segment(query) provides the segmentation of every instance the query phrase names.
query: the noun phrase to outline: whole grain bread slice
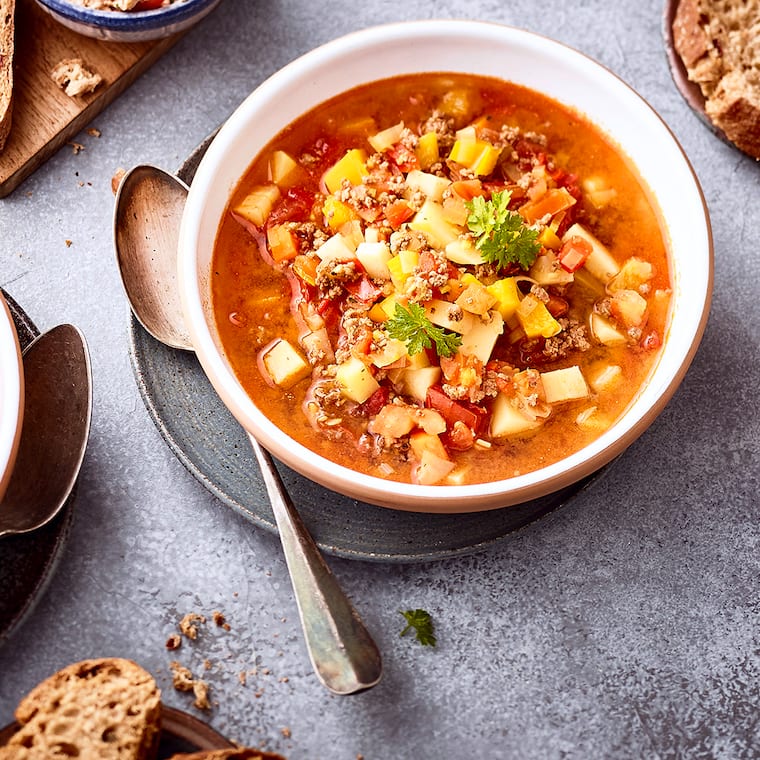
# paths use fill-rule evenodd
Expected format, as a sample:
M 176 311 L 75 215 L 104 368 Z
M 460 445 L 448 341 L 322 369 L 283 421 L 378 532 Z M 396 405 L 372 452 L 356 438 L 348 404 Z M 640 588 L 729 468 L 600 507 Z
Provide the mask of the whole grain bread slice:
M 15 7 L 15 0 L 0 0 L 0 151 L 4 146 L 11 127 L 13 102 L 13 70 L 15 35 L 14 29 Z
M 680 0 L 673 22 L 673 43 L 686 69 L 689 79 L 698 84 L 705 99 L 705 112 L 712 122 L 739 148 L 754 157 L 760 159 L 760 0 Z
M 77 757 L 81 760 L 148 760 L 155 757 L 160 731 L 160 692 L 153 677 L 133 661 L 117 658 L 87 660 L 65 667 L 35 687 L 18 705 L 15 715 L 20 727 L 10 738 L 7 746 L 27 749 L 31 754 L 18 756 L 34 760 L 40 751 L 49 759 Z

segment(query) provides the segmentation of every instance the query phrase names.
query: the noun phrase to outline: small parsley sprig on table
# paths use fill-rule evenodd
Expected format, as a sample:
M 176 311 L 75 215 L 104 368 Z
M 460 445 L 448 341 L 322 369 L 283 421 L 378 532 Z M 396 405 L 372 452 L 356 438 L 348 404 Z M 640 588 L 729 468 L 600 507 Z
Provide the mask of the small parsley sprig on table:
M 438 356 L 451 357 L 456 353 L 458 347 L 462 342 L 461 336 L 436 326 L 428 319 L 422 306 L 412 302 L 407 309 L 400 304 L 396 304 L 394 313 L 386 323 L 386 331 L 391 338 L 405 342 L 409 355 L 414 355 L 434 346 Z
M 427 611 L 420 609 L 399 611 L 402 616 L 406 619 L 407 623 L 406 627 L 401 631 L 400 636 L 403 637 L 411 630 L 415 631 L 417 641 L 424 646 L 435 646 L 437 642 L 433 627 L 432 619 Z
M 511 191 L 493 191 L 490 201 L 479 195 L 465 204 L 469 212 L 467 225 L 476 238 L 475 245 L 486 262 L 495 263 L 502 267 L 515 263 L 527 271 L 534 262 L 541 248 L 537 242 L 538 232 L 526 226 L 522 218 L 518 213 L 510 211 L 508 207 L 511 197 Z

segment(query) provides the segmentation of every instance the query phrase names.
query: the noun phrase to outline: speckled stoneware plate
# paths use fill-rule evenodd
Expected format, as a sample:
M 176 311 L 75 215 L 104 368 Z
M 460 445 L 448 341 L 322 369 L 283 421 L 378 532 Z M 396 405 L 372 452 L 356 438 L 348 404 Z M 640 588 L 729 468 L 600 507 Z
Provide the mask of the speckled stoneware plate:
M 70 529 L 73 516 L 74 492 L 57 517 L 45 526 L 29 534 L 0 538 L 0 646 L 11 635 L 31 611 L 45 589 L 57 565 Z M 3 291 L 16 327 L 22 351 L 40 333 L 32 321 L 10 295 Z
M 186 753 L 206 750 L 231 748 L 235 745 L 208 725 L 189 714 L 162 704 L 162 725 L 157 760 L 163 760 L 177 753 Z M 0 746 L 4 746 L 12 735 L 18 728 L 18 724 L 13 723 L 0 730 Z
M 258 467 L 242 428 L 220 400 L 193 354 L 169 348 L 157 341 L 130 315 L 130 356 L 140 393 L 153 421 L 179 460 L 216 497 L 255 524 L 276 533 L 275 521 Z M 561 491 L 540 499 L 502 509 L 462 514 L 431 514 L 393 510 L 364 503 L 323 488 L 278 462 L 278 467 L 288 491 L 317 543 L 326 553 L 342 557 L 385 562 L 408 562 L 427 561 L 476 552 L 513 534 L 563 506 L 600 477 L 601 471 Z M 189 185 L 200 161 L 214 134 L 197 148 L 177 173 Z

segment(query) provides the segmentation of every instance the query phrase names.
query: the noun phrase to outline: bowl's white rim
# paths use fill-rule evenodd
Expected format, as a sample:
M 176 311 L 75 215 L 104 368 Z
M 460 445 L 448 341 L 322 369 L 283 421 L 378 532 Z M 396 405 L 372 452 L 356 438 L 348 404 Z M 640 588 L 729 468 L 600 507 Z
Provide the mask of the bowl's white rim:
M 3 496 L 12 472 L 20 438 L 23 419 L 24 395 L 24 381 L 22 356 L 18 337 L 7 302 L 0 293 L 0 501 Z
M 706 202 L 694 170 L 672 131 L 654 109 L 618 76 L 583 53 L 541 35 L 513 27 L 485 22 L 443 20 L 390 24 L 354 32 L 308 52 L 271 76 L 252 92 L 220 130 L 200 164 L 192 185 L 181 227 L 178 270 L 185 314 L 199 359 L 219 395 L 244 428 L 255 434 L 273 453 L 308 476 L 334 485 L 335 490 L 355 495 L 361 491 L 365 500 L 389 506 L 437 511 L 458 511 L 495 507 L 494 492 L 500 493 L 502 506 L 515 503 L 568 486 L 604 465 L 628 447 L 652 422 L 672 396 L 689 367 L 705 329 L 712 293 L 713 259 L 712 236 Z M 496 38 L 556 56 L 582 70 L 592 81 L 614 88 L 618 98 L 635 106 L 645 125 L 660 135 L 669 148 L 695 214 L 693 221 L 700 265 L 698 278 L 689 284 L 690 297 L 699 296 L 690 313 L 679 313 L 677 325 L 671 324 L 671 337 L 675 326 L 679 333 L 669 345 L 667 365 L 674 369 L 662 371 L 663 360 L 631 410 L 593 443 L 557 463 L 538 470 L 501 481 L 468 485 L 425 486 L 387 481 L 340 466 L 295 443 L 256 408 L 216 350 L 213 338 L 203 316 L 203 299 L 197 286 L 196 261 L 192 251 L 201 230 L 201 218 L 208 201 L 203 195 L 216 179 L 216 192 L 221 195 L 216 166 L 231 145 L 244 138 L 247 122 L 276 91 L 308 79 L 312 70 L 325 67 L 367 45 L 387 45 L 390 40 L 399 48 L 418 38 L 444 37 L 455 40 L 464 33 L 491 40 Z M 224 189 L 223 208 L 239 177 L 229 177 Z M 294 457 L 310 464 L 305 470 L 294 462 Z M 674 290 L 679 291 L 682 285 L 676 281 Z M 320 101 L 334 94 L 328 91 Z

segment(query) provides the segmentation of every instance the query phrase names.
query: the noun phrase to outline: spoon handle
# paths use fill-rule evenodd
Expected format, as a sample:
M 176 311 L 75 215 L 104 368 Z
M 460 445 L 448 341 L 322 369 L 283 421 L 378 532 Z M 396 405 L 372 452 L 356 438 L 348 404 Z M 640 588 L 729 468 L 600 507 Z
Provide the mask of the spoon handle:
M 273 509 L 293 587 L 305 637 L 306 644 L 313 667 L 322 683 L 335 694 L 346 695 L 372 687 L 380 680 L 382 672 L 381 656 L 375 643 L 352 604 L 338 584 L 315 542 L 286 492 L 270 454 L 262 448 L 254 437 L 249 435 L 250 442 L 260 467 Z

